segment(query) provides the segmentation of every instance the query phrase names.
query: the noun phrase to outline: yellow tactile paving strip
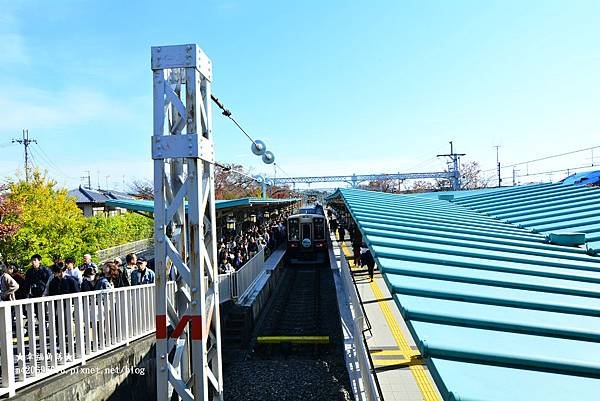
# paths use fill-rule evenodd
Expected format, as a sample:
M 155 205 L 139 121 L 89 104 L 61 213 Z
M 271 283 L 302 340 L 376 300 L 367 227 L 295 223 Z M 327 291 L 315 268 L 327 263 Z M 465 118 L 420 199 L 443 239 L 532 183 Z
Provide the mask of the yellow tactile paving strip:
M 403 361 L 409 361 L 411 358 L 420 357 L 420 352 L 411 348 L 406 339 L 388 304 L 383 300 L 384 296 L 378 284 L 374 280 L 370 283 L 370 287 L 379 305 L 387 324 L 391 331 L 399 350 L 399 353 L 403 356 L 402 360 L 395 360 L 396 364 Z M 431 380 L 425 371 L 425 366 L 418 364 L 413 364 L 408 367 L 412 373 L 425 401 L 438 401 L 439 397 Z M 345 243 L 341 243 L 341 248 L 347 258 L 352 258 L 352 253 Z

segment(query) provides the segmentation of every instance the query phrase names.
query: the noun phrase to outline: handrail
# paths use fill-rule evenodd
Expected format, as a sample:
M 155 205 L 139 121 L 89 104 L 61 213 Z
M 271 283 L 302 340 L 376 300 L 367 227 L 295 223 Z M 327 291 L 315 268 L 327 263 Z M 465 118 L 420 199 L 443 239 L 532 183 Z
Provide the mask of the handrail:
M 17 389 L 81 364 L 85 364 L 87 360 L 129 343 L 155 331 L 155 320 L 154 299 L 155 283 L 107 290 L 101 290 L 20 300 L 0 302 L 0 362 L 1 370 L 0 395 L 14 396 Z M 175 282 L 167 282 L 168 289 L 172 294 Z
M 114 259 L 116 257 L 121 257 L 126 254 L 131 253 L 138 252 L 153 248 L 154 244 L 153 242 L 153 238 L 148 238 L 123 244 L 108 248 L 96 251 L 95 253 L 101 263 Z
M 384 401 L 383 395 L 370 353 L 368 351 L 366 340 L 364 336 L 365 318 L 366 316 L 363 311 L 362 305 L 359 300 L 359 295 L 352 276 L 350 272 L 350 268 L 344 253 L 340 247 L 340 272 L 345 290 L 350 303 L 353 307 L 352 309 L 354 328 L 353 339 L 359 361 L 361 375 L 367 396 L 368 400 L 373 401 L 379 400 Z M 368 376 L 370 372 L 372 379 Z M 360 308 L 356 307 L 360 304 Z
M 6 394 L 13 396 L 16 390 L 80 364 L 84 364 L 89 359 L 119 347 L 155 331 L 155 283 L 112 289 L 0 302 L 0 391 L 0 397 Z M 219 275 L 218 282 L 221 302 L 235 300 L 246 292 L 264 269 L 264 249 L 255 255 L 237 272 Z M 167 283 L 168 298 L 174 300 L 178 289 L 175 280 Z
M 264 249 L 262 249 L 243 265 L 239 270 L 232 274 L 234 282 L 233 286 L 234 290 L 232 297 L 233 299 L 237 299 L 243 295 L 252 285 L 252 284 L 264 269 L 264 264 L 265 260 L 264 255 Z

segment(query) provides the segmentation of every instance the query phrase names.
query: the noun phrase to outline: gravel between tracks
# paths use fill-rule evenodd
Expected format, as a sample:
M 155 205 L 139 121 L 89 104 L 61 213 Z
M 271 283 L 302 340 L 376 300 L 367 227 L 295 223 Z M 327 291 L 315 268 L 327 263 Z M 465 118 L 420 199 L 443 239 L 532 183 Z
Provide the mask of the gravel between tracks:
M 348 393 L 344 385 L 340 382 L 347 373 L 344 366 L 331 366 L 324 361 L 310 360 L 260 360 L 242 361 L 233 363 L 226 369 L 224 384 L 225 391 L 224 396 L 225 401 L 245 400 L 250 401 L 280 401 L 284 400 L 295 401 L 347 401 L 352 400 L 352 396 Z

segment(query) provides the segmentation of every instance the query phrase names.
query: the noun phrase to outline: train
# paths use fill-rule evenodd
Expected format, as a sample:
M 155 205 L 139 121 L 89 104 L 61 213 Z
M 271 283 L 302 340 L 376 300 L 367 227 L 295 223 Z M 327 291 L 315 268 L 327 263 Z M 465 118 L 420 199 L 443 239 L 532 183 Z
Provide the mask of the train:
M 324 263 L 328 254 L 327 237 L 328 230 L 323 208 L 319 203 L 312 206 L 300 208 L 298 214 L 290 215 L 287 219 L 287 258 L 290 263 Z

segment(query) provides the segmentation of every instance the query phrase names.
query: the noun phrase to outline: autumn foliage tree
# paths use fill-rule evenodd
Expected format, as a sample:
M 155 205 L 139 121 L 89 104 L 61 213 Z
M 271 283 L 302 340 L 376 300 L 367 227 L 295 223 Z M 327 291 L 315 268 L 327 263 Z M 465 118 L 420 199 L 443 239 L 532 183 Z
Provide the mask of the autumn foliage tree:
M 252 178 L 250 171 L 245 170 L 243 166 L 238 164 L 215 165 L 215 195 L 216 199 L 235 199 L 249 197 L 257 197 L 261 196 L 262 187 Z
M 19 219 L 22 212 L 22 208 L 21 204 L 14 200 L 9 198 L 6 186 L 1 186 L 0 189 L 0 255 L 4 264 L 5 264 L 9 261 L 5 258 L 5 250 L 15 234 L 17 233 L 19 226 Z

